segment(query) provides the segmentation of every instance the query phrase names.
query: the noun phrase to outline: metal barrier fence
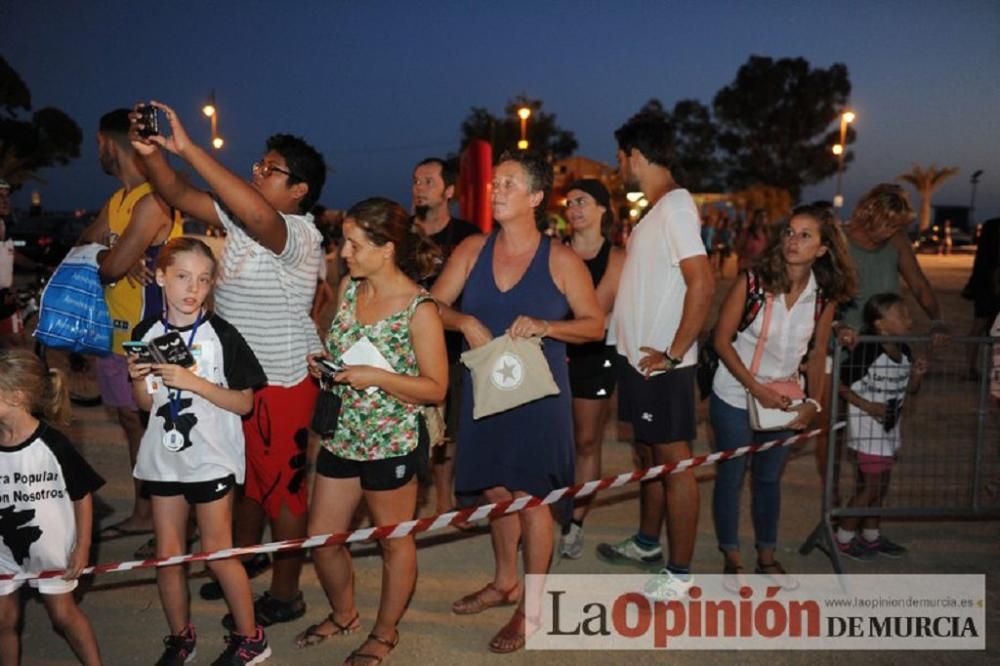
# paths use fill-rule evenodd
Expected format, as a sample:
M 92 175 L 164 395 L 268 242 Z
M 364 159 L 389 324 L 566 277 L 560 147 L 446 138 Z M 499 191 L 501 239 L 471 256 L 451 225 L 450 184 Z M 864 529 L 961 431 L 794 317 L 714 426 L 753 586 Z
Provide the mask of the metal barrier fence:
M 804 556 L 817 547 L 827 553 L 837 574 L 843 570 L 835 533 L 837 525 L 856 529 L 858 520 L 866 517 L 929 518 L 1000 518 L 1000 400 L 990 395 L 991 383 L 1000 380 L 1000 369 L 994 362 L 994 345 L 1000 345 L 1000 337 L 954 337 L 942 344 L 932 345 L 930 337 L 891 337 L 861 336 L 854 352 L 838 346 L 833 353 L 832 395 L 830 401 L 830 422 L 847 421 L 846 429 L 829 433 L 821 520 L 799 551 Z M 920 357 L 927 358 L 927 368 L 916 393 L 911 378 L 920 366 Z M 908 360 L 890 353 L 894 345 L 898 352 L 906 345 L 911 353 Z M 975 372 L 969 369 L 974 358 Z

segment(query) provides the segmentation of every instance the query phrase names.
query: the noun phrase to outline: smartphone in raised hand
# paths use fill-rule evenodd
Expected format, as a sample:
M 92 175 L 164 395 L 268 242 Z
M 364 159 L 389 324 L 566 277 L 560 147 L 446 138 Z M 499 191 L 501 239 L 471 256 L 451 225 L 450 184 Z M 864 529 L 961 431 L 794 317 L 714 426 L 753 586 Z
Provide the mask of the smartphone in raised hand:
M 137 130 L 139 137 L 146 138 L 159 134 L 159 121 L 156 107 L 147 104 L 139 106 L 137 110 L 140 116 L 138 122 L 141 126 Z

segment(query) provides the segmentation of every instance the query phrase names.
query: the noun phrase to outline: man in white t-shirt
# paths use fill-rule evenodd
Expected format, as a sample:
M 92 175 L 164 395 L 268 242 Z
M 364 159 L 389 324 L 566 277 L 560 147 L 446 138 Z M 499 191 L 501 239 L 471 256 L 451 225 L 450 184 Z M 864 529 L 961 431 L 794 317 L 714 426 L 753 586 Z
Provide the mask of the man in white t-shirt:
M 308 374 L 306 357 L 323 349 L 310 314 L 322 257 L 321 236 L 308 212 L 319 198 L 327 172 L 322 156 L 302 139 L 282 133 L 270 137 L 264 157 L 252 165 L 252 177 L 249 183 L 219 164 L 208 152 L 190 141 L 174 110 L 154 102 L 168 120 L 172 136 L 155 135 L 147 141 L 138 140 L 134 124 L 133 143 L 145 162 L 151 183 L 164 200 L 187 215 L 225 229 L 227 235 L 222 260 L 222 278 L 214 294 L 217 312 L 241 332 L 267 375 L 267 385 L 255 391 L 254 412 L 243 421 L 247 459 L 245 493 L 237 507 L 235 546 L 251 545 L 260 539 L 265 516 L 269 521 L 274 541 L 306 537 L 307 504 L 306 461 L 308 430 L 319 388 Z M 306 612 L 299 585 L 302 551 L 276 554 L 270 590 L 255 601 L 256 621 L 264 626 L 297 619 Z M 214 195 L 197 189 L 176 173 L 157 145 L 182 158 L 207 182 Z M 232 625 L 230 615 L 223 624 Z
M 636 452 L 643 467 L 673 463 L 691 456 L 690 441 L 696 436 L 695 401 L 696 341 L 710 311 L 714 290 L 714 279 L 701 238 L 698 212 L 690 193 L 675 182 L 671 169 L 672 151 L 669 127 L 663 118 L 640 113 L 616 131 L 620 171 L 628 190 L 641 189 L 651 206 L 630 236 L 607 339 L 618 351 L 619 418 L 632 422 Z M 669 556 L 661 575 L 647 585 L 650 597 L 668 597 L 684 590 L 689 582 L 700 500 L 692 470 L 643 483 L 640 492 L 640 524 L 638 533 L 617 544 L 599 544 L 598 555 L 605 561 L 648 569 L 665 565 L 659 537 L 666 508 Z

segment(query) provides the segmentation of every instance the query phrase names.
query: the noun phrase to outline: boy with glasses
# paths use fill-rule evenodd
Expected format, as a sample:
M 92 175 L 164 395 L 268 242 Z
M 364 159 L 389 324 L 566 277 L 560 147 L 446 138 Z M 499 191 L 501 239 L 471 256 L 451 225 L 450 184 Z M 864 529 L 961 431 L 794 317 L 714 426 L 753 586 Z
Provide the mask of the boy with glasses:
M 322 155 L 300 138 L 281 133 L 268 138 L 266 155 L 253 164 L 249 183 L 219 164 L 207 151 L 192 143 L 172 108 L 153 102 L 169 122 L 172 136 L 155 135 L 146 140 L 138 139 L 139 115 L 133 114 L 133 143 L 145 162 L 153 186 L 169 204 L 195 218 L 224 228 L 227 235 L 222 261 L 222 279 L 215 293 L 217 312 L 237 327 L 264 368 L 269 384 L 255 392 L 254 412 L 243 422 L 247 456 L 247 475 L 244 495 L 236 509 L 236 546 L 255 544 L 261 535 L 265 516 L 269 521 L 274 541 L 306 536 L 307 510 L 306 453 L 309 426 L 318 390 L 307 370 L 307 356 L 321 352 L 322 345 L 309 315 L 322 259 L 321 235 L 308 212 L 319 198 L 327 172 Z M 303 558 L 301 552 L 276 554 L 270 589 L 255 601 L 256 621 L 264 626 L 298 619 L 306 610 L 298 582 Z M 213 195 L 195 188 L 178 175 L 168 163 L 160 147 L 182 158 L 210 185 Z M 233 623 L 228 614 L 223 623 Z

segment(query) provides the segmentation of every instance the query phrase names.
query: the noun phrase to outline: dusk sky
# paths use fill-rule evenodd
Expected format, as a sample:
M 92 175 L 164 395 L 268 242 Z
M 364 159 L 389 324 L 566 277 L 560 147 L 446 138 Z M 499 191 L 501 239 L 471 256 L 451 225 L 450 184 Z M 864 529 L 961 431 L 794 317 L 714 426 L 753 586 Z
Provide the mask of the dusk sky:
M 108 110 L 152 97 L 175 106 L 195 140 L 207 145 L 210 125 L 199 110 L 214 88 L 226 147 L 218 155 L 227 166 L 246 176 L 270 134 L 281 131 L 302 135 L 324 153 L 331 170 L 321 202 L 341 209 L 366 196 L 389 195 L 408 206 L 411 168 L 421 157 L 458 150 L 459 125 L 473 105 L 501 114 L 506 101 L 521 93 L 541 99 L 563 128 L 575 131 L 581 155 L 614 162 L 613 130 L 653 96 L 670 106 L 683 97 L 709 103 L 750 55 L 806 58 L 814 67 L 846 63 L 852 85 L 851 106 L 857 112 L 855 158 L 845 174 L 846 207 L 876 182 L 891 180 L 915 164 L 959 167 L 962 171 L 935 194 L 935 204 L 969 205 L 971 172 L 984 169 L 977 196 L 977 220 L 1000 215 L 1000 3 L 993 0 L 826 2 L 735 1 L 581 2 L 381 2 L 63 2 L 37 0 L 0 3 L 0 51 L 30 87 L 35 109 L 54 105 L 72 116 L 84 131 L 82 156 L 67 166 L 42 171 L 46 183 L 37 185 L 47 209 L 98 208 L 118 185 L 97 164 L 95 134 L 98 117 Z M 833 198 L 832 180 L 806 189 L 803 199 Z M 32 183 L 14 197 L 16 207 L 26 207 Z

